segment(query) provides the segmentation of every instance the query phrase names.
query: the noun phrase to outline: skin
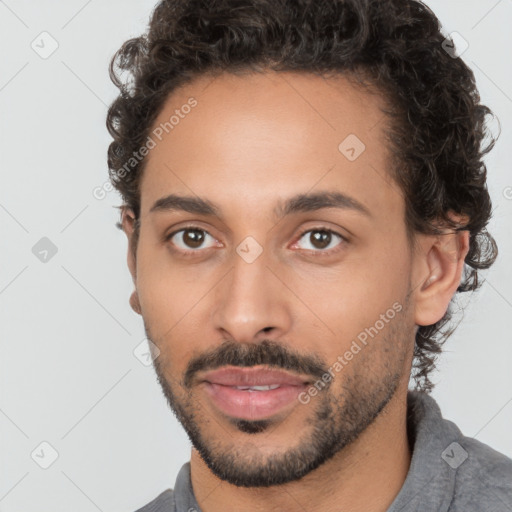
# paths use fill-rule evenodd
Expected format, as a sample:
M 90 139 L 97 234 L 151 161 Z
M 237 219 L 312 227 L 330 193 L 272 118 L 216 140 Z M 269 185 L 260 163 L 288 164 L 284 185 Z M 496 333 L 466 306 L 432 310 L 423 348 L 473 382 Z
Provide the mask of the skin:
M 362 408 L 371 409 L 370 399 L 382 401 L 388 391 L 391 395 L 377 417 L 332 457 L 300 479 L 269 487 L 239 487 L 217 477 L 193 447 L 191 457 L 191 477 L 195 496 L 202 511 L 385 511 L 403 486 L 411 459 L 406 426 L 406 401 L 415 335 L 419 325 L 430 325 L 442 318 L 460 281 L 469 240 L 468 231 L 438 236 L 416 235 L 416 245 L 411 247 L 406 237 L 404 196 L 388 174 L 389 154 L 384 137 L 387 122 L 381 111 L 385 101 L 378 95 L 358 88 L 342 77 L 326 79 L 308 74 L 266 72 L 241 76 L 222 74 L 213 80 L 204 76 L 172 92 L 153 126 L 164 122 L 192 96 L 199 102 L 150 152 L 141 182 L 140 240 L 134 245 L 134 215 L 128 207 L 123 210 L 122 224 L 129 241 L 128 264 L 136 288 L 130 300 L 133 309 L 142 315 L 147 335 L 160 350 L 157 369 L 183 410 L 194 415 L 202 437 L 218 455 L 238 448 L 237 463 L 252 465 L 311 441 L 317 410 L 330 399 L 342 409 L 356 393 Z M 270 427 L 260 434 L 244 433 L 214 407 L 199 385 L 185 391 L 181 382 L 190 359 L 216 349 L 226 340 L 249 346 L 268 340 L 331 366 L 365 328 L 372 326 L 396 301 L 404 307 L 335 377 L 329 389 L 321 392 L 306 405 L 297 402 L 272 419 Z M 352 210 L 331 208 L 275 218 L 274 206 L 297 193 L 338 190 L 360 201 L 371 213 L 371 217 Z M 206 216 L 179 211 L 150 212 L 155 201 L 171 193 L 205 198 L 219 206 L 221 217 Z M 190 224 L 210 234 L 199 249 L 186 245 L 181 233 L 166 242 L 164 236 Z M 355 134 L 367 147 L 355 161 L 349 161 L 337 147 L 350 134 Z M 301 237 L 304 230 L 331 229 L 348 239 L 332 238 L 326 249 L 313 245 L 309 233 Z M 249 264 L 235 250 L 248 235 L 254 238 L 264 251 Z M 179 252 L 186 249 L 197 251 L 189 259 Z M 343 414 L 335 421 L 342 426 Z

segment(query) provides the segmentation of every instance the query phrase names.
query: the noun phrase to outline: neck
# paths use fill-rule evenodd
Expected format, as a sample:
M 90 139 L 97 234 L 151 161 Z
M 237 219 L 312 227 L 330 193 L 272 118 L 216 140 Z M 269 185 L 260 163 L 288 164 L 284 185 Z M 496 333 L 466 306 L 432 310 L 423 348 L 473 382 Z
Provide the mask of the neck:
M 299 480 L 277 486 L 261 488 L 250 488 L 238 487 L 221 480 L 210 471 L 194 448 L 190 460 L 192 485 L 197 502 L 202 512 L 233 512 L 241 510 L 252 512 L 286 510 L 290 512 L 332 512 L 342 510 L 346 512 L 386 512 L 403 485 L 408 472 L 411 458 L 407 433 L 406 415 L 407 411 L 407 387 L 402 386 L 372 424 L 356 440 L 318 468 Z

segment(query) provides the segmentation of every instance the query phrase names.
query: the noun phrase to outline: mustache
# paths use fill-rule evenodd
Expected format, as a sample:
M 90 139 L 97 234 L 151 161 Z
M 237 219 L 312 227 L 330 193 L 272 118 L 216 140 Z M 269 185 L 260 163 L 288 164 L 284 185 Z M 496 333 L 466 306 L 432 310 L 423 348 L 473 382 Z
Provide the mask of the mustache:
M 245 344 L 229 341 L 225 341 L 218 347 L 195 357 L 190 360 L 184 375 L 183 383 L 186 388 L 191 387 L 198 372 L 212 370 L 225 366 L 250 367 L 258 365 L 266 365 L 273 368 L 291 371 L 312 376 L 319 380 L 329 370 L 324 362 L 317 356 L 304 355 L 270 340 L 264 340 L 258 343 Z

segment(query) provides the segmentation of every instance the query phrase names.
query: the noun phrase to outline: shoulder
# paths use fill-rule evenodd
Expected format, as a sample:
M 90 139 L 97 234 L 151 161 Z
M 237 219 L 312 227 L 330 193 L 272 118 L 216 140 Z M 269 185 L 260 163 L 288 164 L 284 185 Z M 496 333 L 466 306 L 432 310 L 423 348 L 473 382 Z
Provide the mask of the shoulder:
M 171 489 L 167 489 L 160 494 L 152 501 L 146 505 L 140 508 L 135 512 L 175 512 L 174 491 Z
M 512 511 L 512 459 L 480 441 L 464 435 L 455 423 L 444 417 L 435 399 L 431 396 L 422 392 L 408 391 L 408 434 L 413 445 L 410 469 L 403 487 L 394 504 L 393 511 L 410 510 L 410 501 L 414 499 L 420 504 L 418 510 L 428 509 L 452 512 L 502 512 L 506 510 Z
M 460 451 L 460 457 L 464 459 L 456 469 L 455 487 L 454 498 L 450 512 L 456 512 L 468 510 L 476 510 L 501 511 L 507 509 L 512 510 L 512 459 L 497 451 L 485 444 L 473 438 L 461 436 L 457 443 L 460 447 L 454 445 L 455 450 Z M 452 454 L 451 450 L 448 455 Z

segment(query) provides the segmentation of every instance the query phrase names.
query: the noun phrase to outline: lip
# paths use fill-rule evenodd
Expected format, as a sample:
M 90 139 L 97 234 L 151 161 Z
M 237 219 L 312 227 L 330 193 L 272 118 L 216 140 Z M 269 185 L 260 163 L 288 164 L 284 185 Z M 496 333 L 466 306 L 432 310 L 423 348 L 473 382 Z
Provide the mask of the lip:
M 226 415 L 240 419 L 259 420 L 271 417 L 297 401 L 298 395 L 308 386 L 308 380 L 281 370 L 271 369 L 260 367 L 243 368 L 237 367 L 226 367 L 219 370 L 212 371 L 204 374 L 201 380 L 205 391 L 215 407 Z M 237 389 L 237 387 L 268 386 L 277 386 L 275 389 L 259 390 Z

